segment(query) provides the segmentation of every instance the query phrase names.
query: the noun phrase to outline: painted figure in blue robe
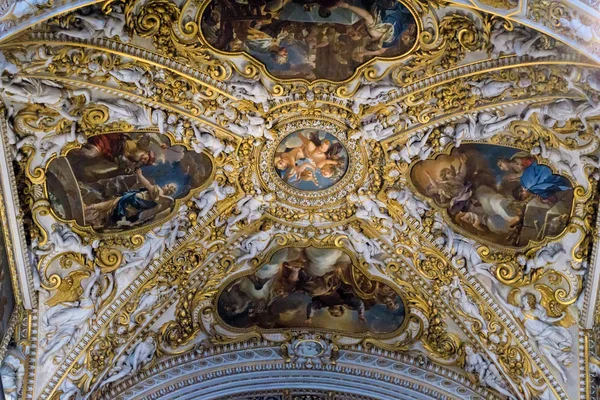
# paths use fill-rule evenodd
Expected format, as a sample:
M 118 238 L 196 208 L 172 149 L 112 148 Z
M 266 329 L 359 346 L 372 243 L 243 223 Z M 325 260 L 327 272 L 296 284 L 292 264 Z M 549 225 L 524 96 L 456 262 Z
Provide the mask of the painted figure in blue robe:
M 85 207 L 85 218 L 87 223 L 95 227 L 126 225 L 132 225 L 139 221 L 143 221 L 155 216 L 164 211 L 169 212 L 174 202 L 172 195 L 178 190 L 175 185 L 171 183 L 167 184 L 162 187 L 152 184 L 148 179 L 143 176 L 141 169 L 136 169 L 135 173 L 142 188 L 128 191 L 115 198 Z
M 400 43 L 407 47 L 414 42 L 416 31 L 416 26 L 408 9 L 400 2 L 393 0 L 377 0 L 373 5 L 370 11 L 360 7 L 343 2 L 339 3 L 338 7 L 346 8 L 354 13 L 364 20 L 366 27 L 366 33 L 371 37 L 374 46 L 369 50 L 356 52 L 353 56 L 354 59 L 359 61 L 368 56 L 381 56 L 385 54 L 388 49 L 394 48 Z
M 519 197 L 523 198 L 530 194 L 537 196 L 541 201 L 548 204 L 554 204 L 557 200 L 557 193 L 573 189 L 568 179 L 560 175 L 554 174 L 548 166 L 538 164 L 537 162 L 534 162 L 523 171 L 520 180 L 521 187 Z

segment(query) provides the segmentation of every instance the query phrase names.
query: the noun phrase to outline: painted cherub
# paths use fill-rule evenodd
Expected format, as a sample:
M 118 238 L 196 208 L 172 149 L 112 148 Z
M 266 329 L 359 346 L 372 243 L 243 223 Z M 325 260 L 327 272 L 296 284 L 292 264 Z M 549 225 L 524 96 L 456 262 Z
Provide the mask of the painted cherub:
M 280 173 L 283 179 L 288 182 L 294 182 L 298 180 L 307 180 L 317 182 L 314 173 L 316 168 L 315 163 L 304 155 L 303 146 L 295 148 L 288 149 L 284 152 L 276 154 L 275 163 L 276 168 Z
M 330 140 L 321 140 L 317 131 L 311 131 L 308 138 L 302 134 L 298 136 L 302 141 L 306 156 L 313 161 L 316 168 L 320 170 L 322 175 L 327 178 L 332 177 L 340 164 L 340 153 L 342 150 L 342 145 L 338 143 L 331 144 Z

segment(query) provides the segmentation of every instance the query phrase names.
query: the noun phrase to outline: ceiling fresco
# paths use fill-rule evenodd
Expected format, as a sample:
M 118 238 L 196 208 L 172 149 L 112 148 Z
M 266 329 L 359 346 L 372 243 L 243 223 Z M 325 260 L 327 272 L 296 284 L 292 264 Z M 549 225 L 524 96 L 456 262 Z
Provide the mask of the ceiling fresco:
M 252 398 L 311 399 L 477 399 L 562 400 L 599 398 L 598 227 L 598 183 L 600 179 L 600 49 L 595 21 L 600 11 L 592 2 L 548 0 L 427 1 L 423 0 L 230 1 L 212 0 L 19 0 L 0 4 L 0 201 L 0 275 L 4 277 L 0 286 L 0 373 L 5 398 L 51 400 L 165 398 L 233 399 Z
M 457 228 L 466 231 L 472 236 L 486 239 L 498 245 L 518 247 L 524 247 L 531 241 L 540 241 L 549 236 L 556 236 L 563 232 L 569 221 L 573 199 L 573 186 L 566 177 L 554 173 L 550 167 L 542 164 L 532 153 L 513 148 L 486 144 L 464 144 L 458 148 L 454 148 L 449 155 L 441 155 L 432 160 L 419 161 L 411 170 L 411 179 L 417 190 L 425 196 L 432 199 L 436 205 L 446 210 L 450 218 Z
M 159 137 L 151 133 L 114 133 L 90 137 L 80 148 L 73 149 L 64 157 L 59 157 L 49 164 L 46 179 L 49 198 L 54 211 L 62 220 L 75 220 L 80 226 L 90 226 L 99 231 L 121 231 L 152 223 L 168 217 L 175 205 L 175 200 L 188 196 L 191 190 L 198 189 L 211 177 L 212 165 L 209 156 L 202 153 L 191 152 L 180 146 L 169 146 L 167 136 Z
M 217 299 L 219 314 L 228 325 L 240 328 L 248 328 L 254 326 L 265 329 L 298 328 L 319 328 L 348 333 L 366 333 L 381 334 L 390 333 L 400 328 L 404 319 L 404 306 L 399 294 L 387 284 L 370 279 L 358 269 L 353 267 L 351 258 L 343 250 L 311 247 L 303 248 L 288 247 L 280 250 L 273 254 L 267 263 L 251 275 L 243 276 L 228 284 Z
M 203 11 L 201 27 L 203 36 L 212 47 L 230 53 L 245 53 L 263 63 L 269 73 L 278 78 L 300 78 L 308 80 L 323 79 L 334 81 L 345 80 L 352 76 L 356 68 L 376 57 L 397 58 L 408 53 L 415 45 L 419 34 L 415 17 L 403 2 L 382 0 L 354 2 L 334 1 L 317 2 L 305 1 L 275 0 L 266 4 L 254 3 L 233 3 L 216 1 L 208 2 Z

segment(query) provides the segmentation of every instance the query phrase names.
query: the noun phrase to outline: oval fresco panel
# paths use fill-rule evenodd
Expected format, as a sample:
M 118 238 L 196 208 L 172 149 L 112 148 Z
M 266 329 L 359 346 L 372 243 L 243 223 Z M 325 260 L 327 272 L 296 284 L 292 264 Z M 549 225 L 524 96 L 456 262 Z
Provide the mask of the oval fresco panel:
M 421 194 L 430 198 L 440 207 L 445 208 L 451 221 L 459 227 L 477 237 L 505 246 L 520 247 L 525 246 L 531 241 L 540 241 L 547 237 L 559 235 L 567 226 L 571 212 L 573 197 L 573 186 L 567 178 L 553 173 L 550 167 L 538 163 L 536 159 L 527 152 L 508 147 L 484 144 L 466 144 L 452 150 L 451 155 L 441 155 L 434 159 L 421 161 L 414 165 L 411 171 L 411 180 Z
M 417 25 L 413 15 L 404 4 L 394 0 L 303 0 L 237 1 L 211 0 L 202 13 L 201 29 L 204 37 L 216 49 L 232 53 L 245 52 L 263 63 L 272 75 L 279 78 L 327 79 L 337 81 L 350 78 L 357 67 L 376 57 L 394 58 L 405 54 L 411 50 L 417 39 Z
M 342 142 L 333 135 L 324 131 L 313 129 L 302 129 L 287 136 L 280 142 L 275 152 L 274 163 L 275 169 L 282 180 L 289 185 L 299 190 L 312 191 L 325 190 L 341 180 L 348 168 L 348 153 Z
M 394 332 L 401 327 L 405 317 L 405 308 L 400 296 L 388 285 L 369 278 L 352 265 L 350 257 L 341 249 L 306 248 L 285 248 L 278 251 L 272 256 L 269 262 L 251 275 L 246 275 L 238 278 L 229 284 L 220 295 L 217 302 L 219 315 L 224 322 L 233 327 L 240 328 L 280 329 L 285 328 L 315 328 L 345 332 L 349 334 L 360 334 L 369 332 L 373 334 L 386 334 Z
M 91 137 L 82 147 L 68 152 L 66 156 L 57 158 L 50 163 L 47 175 L 47 188 L 52 207 L 57 215 L 66 220 L 75 220 L 80 226 L 89 226 L 100 232 L 120 232 L 157 221 L 167 216 L 172 212 L 176 199 L 185 197 L 190 191 L 203 185 L 212 174 L 212 162 L 207 155 L 186 150 L 183 146 L 170 146 L 167 137 L 147 133 L 114 133 Z

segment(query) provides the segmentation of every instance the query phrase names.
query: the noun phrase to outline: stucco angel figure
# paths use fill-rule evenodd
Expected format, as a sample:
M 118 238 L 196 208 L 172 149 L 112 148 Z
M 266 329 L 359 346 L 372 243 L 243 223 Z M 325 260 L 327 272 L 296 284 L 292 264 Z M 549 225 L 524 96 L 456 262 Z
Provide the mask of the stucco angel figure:
M 568 154 L 564 153 L 557 149 L 548 146 L 542 138 L 540 138 L 537 146 L 533 146 L 531 150 L 531 155 L 538 155 L 545 159 L 549 160 L 552 165 L 553 165 L 561 172 L 569 174 L 574 174 L 577 166 L 576 165 Z
M 195 140 L 191 143 L 194 150 L 198 153 L 200 153 L 206 149 L 210 151 L 214 157 L 218 157 L 223 151 L 227 153 L 233 151 L 233 148 L 230 148 L 230 146 L 225 146 L 222 142 L 209 132 L 201 132 L 199 128 L 192 124 L 192 128 L 194 135 Z
M 82 398 L 81 390 L 73 381 L 68 375 L 62 382 L 58 388 L 61 392 L 59 400 L 71 400 L 75 399 L 76 400 Z
M 115 10 L 109 14 L 105 14 L 98 11 L 85 15 L 79 12 L 75 13 L 75 17 L 80 26 L 79 29 L 72 27 L 69 29 L 62 29 L 56 33 L 84 40 L 88 40 L 96 38 L 113 38 L 118 36 L 122 42 L 128 42 L 130 38 L 126 31 L 127 28 L 124 14 L 119 10 Z
M 272 222 L 266 220 L 262 225 L 259 231 L 245 239 L 240 246 L 240 250 L 246 253 L 238 258 L 237 261 L 242 266 L 246 261 L 251 260 L 264 251 L 270 243 L 272 238 L 278 231 Z
M 358 218 L 369 221 L 374 218 L 376 219 L 391 220 L 390 216 L 382 212 L 381 209 L 386 209 L 386 204 L 372 196 L 368 196 L 363 194 L 357 194 L 353 193 L 347 198 L 350 202 L 357 205 L 357 209 L 354 215 Z
M 144 313 L 147 313 L 153 310 L 154 308 L 161 300 L 166 298 L 176 290 L 176 287 L 172 287 L 162 284 L 158 284 L 148 291 L 144 292 L 140 299 L 136 309 L 130 316 L 130 329 L 138 323 L 138 316 Z
M 20 351 L 15 348 L 8 350 L 8 351 L 0 367 L 0 374 L 4 396 L 4 400 L 18 400 L 23 385 L 23 381 L 25 373 L 25 355 Z
M 352 109 L 354 113 L 359 114 L 362 105 L 371 106 L 377 105 L 386 99 L 390 92 L 396 92 L 396 87 L 390 83 L 385 82 L 375 83 L 362 79 L 360 86 L 355 92 L 352 97 L 353 103 Z
M 272 96 L 262 83 L 258 80 L 250 80 L 239 78 L 230 82 L 230 86 L 233 90 L 233 95 L 252 102 L 255 103 L 262 104 L 264 112 L 269 111 L 269 101 L 272 97 Z
M 235 208 L 240 214 L 229 217 L 227 221 L 227 226 L 224 233 L 228 236 L 232 235 L 231 228 L 241 221 L 245 220 L 247 224 L 249 224 L 259 219 L 262 215 L 265 209 L 276 197 L 270 193 L 265 195 L 261 194 L 252 195 L 248 195 L 238 201 Z
M 553 56 L 557 55 L 557 50 L 550 50 L 538 49 L 533 45 L 543 36 L 539 33 L 530 31 L 524 28 L 516 27 L 509 31 L 504 25 L 504 21 L 498 21 L 495 25 L 490 37 L 490 41 L 493 46 L 492 55 L 499 56 L 503 54 L 508 55 L 513 53 L 519 56 L 528 56 L 533 58 Z
M 91 97 L 90 91 L 86 89 L 79 89 L 67 90 L 60 84 L 47 80 L 43 80 L 32 78 L 13 77 L 12 79 L 8 79 L 0 78 L 0 89 L 4 89 L 4 93 L 12 100 L 17 102 L 24 103 L 41 104 L 59 113 L 62 117 L 72 121 L 78 121 L 80 117 L 72 115 L 73 104 L 71 102 L 71 97 L 81 95 L 89 102 Z
M 43 137 L 41 142 L 38 147 L 38 149 L 43 156 L 40 165 L 45 166 L 48 161 L 54 156 L 58 157 L 60 153 L 68 144 L 77 143 L 81 145 L 85 144 L 87 140 L 83 134 L 77 134 L 77 124 L 72 122 L 71 128 L 69 132 L 49 135 Z
M 468 270 L 472 273 L 480 273 L 493 279 L 492 282 L 496 281 L 495 280 L 489 271 L 491 264 L 483 262 L 482 258 L 477 251 L 475 240 L 468 239 L 454 232 L 447 224 L 439 214 L 435 214 L 434 230 L 441 231 L 444 236 L 443 243 L 438 243 L 444 245 L 445 250 L 453 256 L 453 262 L 461 261 L 465 263 Z
M 153 110 L 124 99 L 112 99 L 110 100 L 99 100 L 95 103 L 107 107 L 109 111 L 109 118 L 112 120 L 122 120 L 127 122 L 137 128 L 148 128 L 156 125 L 161 133 L 165 133 L 168 127 L 167 120 L 167 116 L 165 112 L 161 110 Z
M 371 140 L 381 141 L 393 135 L 396 126 L 390 126 L 386 127 L 379 121 L 377 120 L 372 122 L 364 124 L 360 129 L 350 136 L 351 139 L 356 140 L 356 139 Z
M 433 127 L 425 133 L 416 133 L 410 137 L 404 146 L 400 151 L 398 157 L 395 157 L 394 161 L 402 160 L 408 164 L 410 164 L 414 158 L 418 158 L 420 160 L 426 160 L 433 151 L 433 148 L 429 146 L 427 142 L 429 138 L 433 131 Z
M 121 82 L 134 85 L 146 96 L 150 96 L 153 94 L 152 87 L 151 82 L 152 84 L 151 78 L 147 72 L 143 69 L 137 66 L 134 66 L 130 68 L 116 68 L 109 71 L 109 73 L 117 82 Z
M 481 329 L 482 333 L 487 333 L 487 323 L 481 314 L 477 305 L 470 300 L 460 282 L 461 281 L 456 275 L 450 285 L 444 288 L 447 293 L 451 295 L 458 304 L 461 310 L 470 318 L 479 322 Z
M 455 143 L 455 147 L 459 147 L 464 140 L 483 140 L 491 138 L 499 131 L 503 130 L 514 121 L 520 118 L 516 115 L 504 114 L 498 111 L 492 112 L 481 111 L 477 116 L 471 114 L 467 114 L 467 121 L 454 125 L 446 125 L 442 130 L 442 137 L 439 142 L 443 146 L 452 141 Z
M 518 262 L 525 267 L 524 272 L 526 275 L 531 271 L 536 269 L 545 267 L 546 265 L 555 263 L 560 255 L 561 254 L 565 254 L 566 252 L 562 244 L 558 242 L 550 243 L 544 246 L 537 251 L 533 257 L 527 259 L 522 255 L 518 256 L 517 259 Z
M 116 363 L 108 372 L 108 378 L 103 381 L 100 386 L 104 386 L 112 382 L 115 382 L 129 375 L 136 373 L 153 360 L 156 352 L 156 341 L 152 336 L 148 336 L 146 339 L 140 342 L 131 350 L 127 353 L 120 356 Z
M 588 96 L 588 101 L 583 103 L 578 106 L 576 110 L 576 114 L 579 119 L 582 123 L 585 130 L 589 129 L 588 128 L 588 119 L 596 116 L 600 114 L 600 101 L 596 99 L 589 95 Z
M 558 127 L 562 127 L 571 119 L 580 119 L 577 111 L 581 103 L 576 103 L 569 99 L 561 99 L 551 103 L 543 105 L 537 105 L 529 106 L 524 113 L 523 120 L 529 120 L 534 113 L 537 113 L 540 124 L 549 128 L 553 128 L 556 124 Z
M 238 124 L 230 123 L 226 126 L 232 132 L 238 135 L 243 137 L 250 136 L 257 138 L 265 137 L 270 140 L 273 140 L 273 138 L 266 128 L 266 123 L 265 119 L 261 117 L 256 115 L 247 114 L 241 116 Z
M 100 274 L 100 269 L 96 267 L 87 284 L 85 285 L 83 293 L 78 301 L 60 303 L 48 309 L 42 318 L 42 325 L 45 329 L 46 335 L 41 341 L 42 346 L 45 347 L 41 359 L 41 364 L 45 364 L 50 357 L 55 355 L 60 352 L 64 354 L 66 353 L 65 347 L 73 345 L 77 339 L 81 330 L 85 328 L 90 320 L 95 314 L 100 306 L 111 294 L 114 284 L 114 279 L 112 275 L 107 275 L 109 283 L 103 294 L 99 293 L 101 289 Z
M 58 156 L 64 147 L 71 143 L 85 144 L 86 140 L 85 136 L 81 134 L 77 134 L 77 124 L 73 122 L 69 131 L 64 133 L 51 133 L 40 131 L 34 131 L 34 134 L 30 134 L 23 137 L 15 143 L 14 150 L 17 150 L 16 159 L 21 161 L 22 154 L 18 151 L 27 146 L 32 147 L 36 150 L 35 156 L 29 166 L 30 170 L 38 166 L 44 166 L 54 156 Z M 9 120 L 7 124 L 7 132 L 9 132 L 9 142 L 11 141 L 10 136 L 14 137 L 14 133 L 12 125 L 12 121 Z
M 365 234 L 351 226 L 350 225 L 347 232 L 342 232 L 347 234 L 348 240 L 353 248 L 357 253 L 361 254 L 365 261 L 370 264 L 384 265 L 384 263 L 375 257 L 383 252 L 380 246 L 375 240 L 368 238 Z
M 549 317 L 546 311 L 539 303 L 534 293 L 526 293 L 519 297 L 519 289 L 514 289 L 509 296 L 508 302 L 498 293 L 496 287 L 493 288 L 494 293 L 503 306 L 512 312 L 515 317 L 521 320 L 530 339 L 535 341 L 539 350 L 559 372 L 564 382 L 568 381 L 566 367 L 570 366 L 573 360 L 573 356 L 571 349 L 573 342 L 573 338 L 570 332 L 564 327 L 554 325 L 554 323 L 561 321 L 566 315 L 565 311 L 560 317 Z
M 591 25 L 584 24 L 579 18 L 573 16 L 569 19 L 564 17 L 559 18 L 560 26 L 564 28 L 569 30 L 571 34 L 577 37 L 585 42 L 590 42 L 593 40 L 599 41 L 599 37 L 595 29 L 595 26 Z
M 167 244 L 167 240 L 172 233 L 171 223 L 170 221 L 158 227 L 149 232 L 145 235 L 144 242 L 140 248 L 133 251 L 127 251 L 123 253 L 123 264 L 119 267 L 118 272 L 120 274 L 124 273 L 132 268 L 137 269 L 141 267 L 146 266 L 155 259 L 159 257 L 164 251 Z
M 476 118 L 471 114 L 466 115 L 467 120 L 465 122 L 456 124 L 456 125 L 449 124 L 442 128 L 442 137 L 440 142 L 442 146 L 446 145 L 447 143 L 454 142 L 456 148 L 461 146 L 463 140 L 472 140 L 477 133 Z
M 3 53 L 0 50 L 0 77 L 5 72 L 9 73 L 9 74 L 13 75 L 18 73 L 19 69 L 14 63 L 8 61 Z
M 420 223 L 425 212 L 430 209 L 429 205 L 415 197 L 408 189 L 405 188 L 401 190 L 391 190 L 387 192 L 387 196 L 389 200 L 394 200 L 403 207 L 404 210 L 412 217 Z
M 25 16 L 36 13 L 45 7 L 50 7 L 52 4 L 50 0 L 17 0 L 13 1 L 7 1 L 2 4 L 2 8 L 0 8 L 0 23 L 13 19 L 17 20 Z
M 235 194 L 235 188 L 228 185 L 224 186 L 220 186 L 216 180 L 211 185 L 211 186 L 201 192 L 195 197 L 191 199 L 199 209 L 198 218 L 203 218 L 212 210 L 216 203 Z
M 75 233 L 65 224 L 56 222 L 52 226 L 52 230 L 49 235 L 49 240 L 48 245 L 43 248 L 37 247 L 34 251 L 38 257 L 51 253 L 56 254 L 71 252 L 84 255 L 89 260 L 94 260 L 94 250 L 98 245 L 99 241 L 95 240 L 92 244 L 84 245 L 80 236 Z
M 474 351 L 472 347 L 467 345 L 464 347 L 465 355 L 465 372 L 472 373 L 479 375 L 480 384 L 483 386 L 487 386 L 495 390 L 511 399 L 516 399 L 507 389 L 496 366 L 492 363 L 488 361 L 480 354 Z
M 482 81 L 471 81 L 467 83 L 472 86 L 471 93 L 476 96 L 479 96 L 483 98 L 492 98 L 497 97 L 505 93 L 509 89 L 514 87 L 513 81 L 495 81 L 491 79 L 487 79 Z
M 478 113 L 477 118 L 476 131 L 474 140 L 486 139 L 494 136 L 498 132 L 507 128 L 511 123 L 520 119 L 520 115 L 505 113 L 498 110 L 492 112 L 482 111 Z

